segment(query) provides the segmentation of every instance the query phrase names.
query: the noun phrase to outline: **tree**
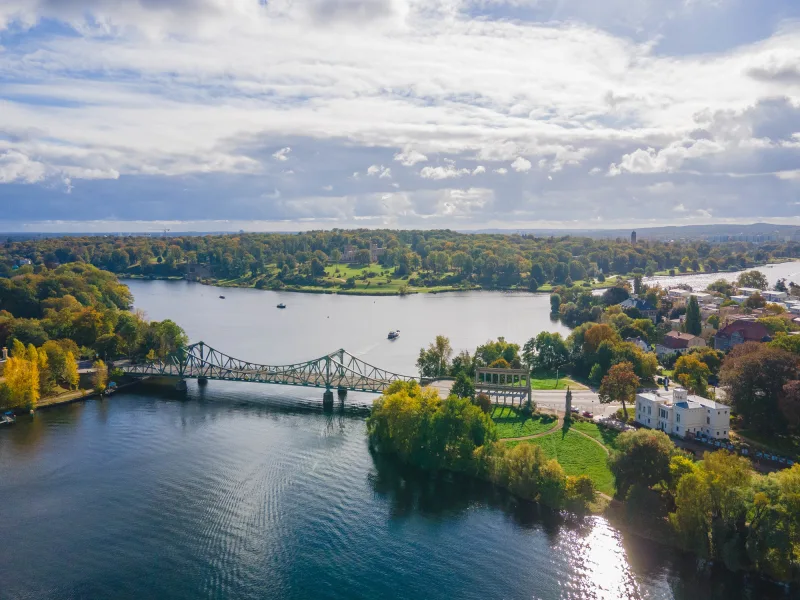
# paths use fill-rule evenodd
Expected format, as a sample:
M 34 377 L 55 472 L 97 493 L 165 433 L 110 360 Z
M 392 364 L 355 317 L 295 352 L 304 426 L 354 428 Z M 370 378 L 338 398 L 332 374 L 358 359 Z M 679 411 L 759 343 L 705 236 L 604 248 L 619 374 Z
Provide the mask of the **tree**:
M 523 360 L 529 369 L 547 372 L 551 372 L 567 363 L 569 359 L 569 352 L 565 340 L 561 337 L 560 333 L 553 333 L 542 331 L 535 338 L 531 338 L 523 347 Z
M 686 315 L 684 326 L 685 332 L 697 336 L 701 335 L 702 329 L 702 322 L 699 305 L 696 296 L 690 296 L 687 306 Z
M 609 457 L 609 467 L 615 478 L 618 497 L 625 498 L 630 488 L 634 485 L 641 485 L 649 487 L 659 483 L 667 483 L 670 479 L 670 461 L 675 448 L 668 436 L 661 431 L 648 429 L 624 432 L 617 437 L 616 444 L 617 451 Z
M 718 374 L 725 356 L 725 354 L 721 351 L 716 350 L 708 346 L 693 348 L 687 354 L 687 356 L 695 356 L 708 367 L 709 371 L 714 375 Z
M 93 370 L 92 383 L 94 390 L 98 392 L 103 392 L 106 388 L 108 380 L 108 370 L 106 364 L 101 360 L 96 360 L 92 366 Z
M 634 293 L 638 296 L 642 294 L 643 290 L 642 275 L 635 275 L 633 279 L 634 287 Z
M 719 279 L 708 285 L 707 291 L 711 292 L 715 292 L 723 295 L 729 297 L 735 294 L 735 289 L 733 284 L 724 279 Z
M 450 344 L 449 338 L 440 335 L 436 337 L 434 342 L 429 345 L 428 349 L 421 349 L 417 362 L 417 366 L 422 377 L 439 377 L 447 373 L 450 358 L 452 354 L 452 348 Z
M 358 249 L 355 254 L 355 259 L 356 263 L 363 265 L 368 265 L 371 261 L 371 255 L 369 249 Z
M 800 380 L 793 380 L 786 383 L 783 387 L 782 393 L 778 401 L 778 406 L 790 429 L 796 429 L 800 424 Z
M 790 336 L 787 335 L 783 336 L 779 336 L 767 344 L 768 346 L 781 349 L 794 354 L 800 356 L 800 336 L 794 335 Z
M 613 344 L 619 341 L 619 335 L 612 327 L 606 324 L 595 324 L 588 329 L 584 336 L 583 352 L 586 354 L 592 354 L 597 352 L 598 348 L 603 341 L 609 341 Z
M 766 290 L 768 286 L 768 281 L 766 276 L 762 272 L 755 270 L 742 272 L 737 279 L 737 286 L 740 288 L 746 287 L 747 288 L 755 288 L 761 290 Z
M 604 305 L 609 306 L 617 305 L 626 300 L 630 297 L 629 292 L 622 286 L 617 285 L 610 288 L 605 291 L 602 296 L 602 301 Z
M 709 367 L 698 358 L 696 354 L 687 354 L 678 358 L 675 364 L 673 377 L 684 387 L 691 393 L 705 397 L 707 395 L 708 379 L 711 374 Z
M 725 359 L 720 371 L 721 385 L 725 389 L 727 400 L 735 411 L 740 415 L 745 425 L 761 432 L 769 433 L 781 429 L 784 424 L 778 409 L 785 385 L 790 381 L 797 379 L 797 357 L 783 350 L 755 342 L 747 342 L 734 348 Z
M 450 392 L 461 398 L 473 399 L 475 395 L 475 387 L 470 377 L 462 371 L 458 374 Z
M 558 313 L 560 308 L 561 302 L 561 297 L 558 293 L 554 293 L 550 295 L 550 299 L 551 313 Z
M 754 309 L 762 308 L 766 305 L 766 301 L 760 293 L 756 292 L 750 296 L 744 301 L 743 305 L 745 308 Z
M 77 389 L 79 381 L 79 374 L 75 357 L 71 351 L 67 351 L 65 357 L 64 379 L 62 380 L 72 389 Z
M 626 402 L 633 401 L 639 384 L 639 379 L 636 374 L 632 364 L 628 362 L 621 362 L 611 367 L 601 383 L 599 390 L 599 399 L 601 403 L 606 404 L 617 402 L 621 402 L 623 406 L 623 414 L 627 414 Z
M 489 414 L 492 410 L 492 406 L 491 399 L 486 393 L 480 393 L 475 396 L 474 402 L 485 414 Z
M 21 354 L 18 353 L 7 360 L 4 369 L 4 375 L 9 407 L 34 409 L 39 397 L 40 392 L 39 381 L 38 362 L 29 360 L 26 353 Z

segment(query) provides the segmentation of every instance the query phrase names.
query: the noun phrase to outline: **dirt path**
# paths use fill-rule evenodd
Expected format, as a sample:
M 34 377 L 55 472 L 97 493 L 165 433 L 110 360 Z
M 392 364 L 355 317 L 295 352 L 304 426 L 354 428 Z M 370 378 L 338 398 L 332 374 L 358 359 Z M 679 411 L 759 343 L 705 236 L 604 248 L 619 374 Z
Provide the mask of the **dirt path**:
M 563 417 L 558 416 L 556 421 L 553 427 L 546 431 L 531 435 L 518 437 L 508 438 L 500 438 L 500 442 L 522 441 L 542 437 L 553 433 L 563 425 Z

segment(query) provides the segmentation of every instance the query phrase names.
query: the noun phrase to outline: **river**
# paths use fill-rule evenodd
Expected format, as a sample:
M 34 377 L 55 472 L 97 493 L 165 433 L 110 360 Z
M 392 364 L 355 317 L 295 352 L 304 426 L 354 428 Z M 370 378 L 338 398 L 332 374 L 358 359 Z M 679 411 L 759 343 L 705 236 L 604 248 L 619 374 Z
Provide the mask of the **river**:
M 43 410 L 0 432 L 0 598 L 225 598 L 350 599 L 361 598 L 492 599 L 704 599 L 784 598 L 782 591 L 723 571 L 699 569 L 691 558 L 615 530 L 600 516 L 572 523 L 476 483 L 450 477 L 430 478 L 371 456 L 366 444 L 364 412 L 355 407 L 372 399 L 367 395 L 348 397 L 347 408 L 328 416 L 321 411 L 320 391 L 212 381 L 203 389 L 191 383 L 185 396 L 162 386 L 142 386 L 111 397 Z M 193 341 L 202 340 L 231 354 L 256 361 L 284 363 L 308 359 L 343 347 L 379 366 L 413 374 L 416 354 L 437 332 L 450 336 L 455 349 L 470 348 L 500 334 L 518 343 L 544 329 L 565 331 L 549 320 L 548 297 L 524 294 L 472 293 L 383 298 L 291 294 L 205 287 L 181 282 L 131 282 L 136 304 L 155 320 L 170 317 L 182 324 Z M 387 330 L 400 328 L 402 336 L 394 342 L 386 340 Z

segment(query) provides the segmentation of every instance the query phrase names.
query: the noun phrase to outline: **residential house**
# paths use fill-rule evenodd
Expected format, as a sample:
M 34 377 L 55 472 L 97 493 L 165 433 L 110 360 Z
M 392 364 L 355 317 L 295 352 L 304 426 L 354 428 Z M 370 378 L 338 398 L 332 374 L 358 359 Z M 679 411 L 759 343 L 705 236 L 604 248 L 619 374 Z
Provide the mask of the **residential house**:
M 782 302 L 788 299 L 788 292 L 769 290 L 761 292 L 761 294 L 765 300 L 773 303 L 778 302 Z
M 734 347 L 747 341 L 764 342 L 772 340 L 769 330 L 763 324 L 756 321 L 750 321 L 742 319 L 737 319 L 721 328 L 717 333 L 714 340 L 714 348 L 717 350 L 727 351 Z
M 648 343 L 640 337 L 630 337 L 623 340 L 628 343 L 632 343 L 640 349 L 645 352 L 650 352 L 650 347 Z
M 758 293 L 763 295 L 763 291 L 757 288 L 739 287 L 738 291 L 740 295 L 743 295 L 748 297 Z
M 639 311 L 643 318 L 649 318 L 655 323 L 658 321 L 658 309 L 645 300 L 633 296 L 619 304 L 623 310 L 636 309 Z
M 695 395 L 689 395 L 684 388 L 675 388 L 672 393 L 662 390 L 637 394 L 635 408 L 636 422 L 645 427 L 661 430 L 668 434 L 691 439 L 701 433 L 714 439 L 729 439 L 730 408 L 726 405 Z
M 690 334 L 677 331 L 671 331 L 665 335 L 663 342 L 656 344 L 656 353 L 659 357 L 670 354 L 682 354 L 693 348 L 706 346 L 705 340 L 701 337 Z

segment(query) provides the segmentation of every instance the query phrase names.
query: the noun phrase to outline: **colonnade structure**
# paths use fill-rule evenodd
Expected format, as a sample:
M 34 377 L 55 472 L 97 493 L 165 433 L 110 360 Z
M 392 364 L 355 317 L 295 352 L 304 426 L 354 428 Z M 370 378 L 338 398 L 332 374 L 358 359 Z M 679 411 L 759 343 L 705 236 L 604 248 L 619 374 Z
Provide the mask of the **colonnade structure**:
M 516 402 L 521 406 L 525 400 L 529 406 L 532 400 L 532 393 L 530 373 L 526 369 L 498 368 L 485 368 L 477 368 L 474 383 L 476 393 L 485 393 L 496 403 L 506 404 L 509 399 L 512 405 Z

